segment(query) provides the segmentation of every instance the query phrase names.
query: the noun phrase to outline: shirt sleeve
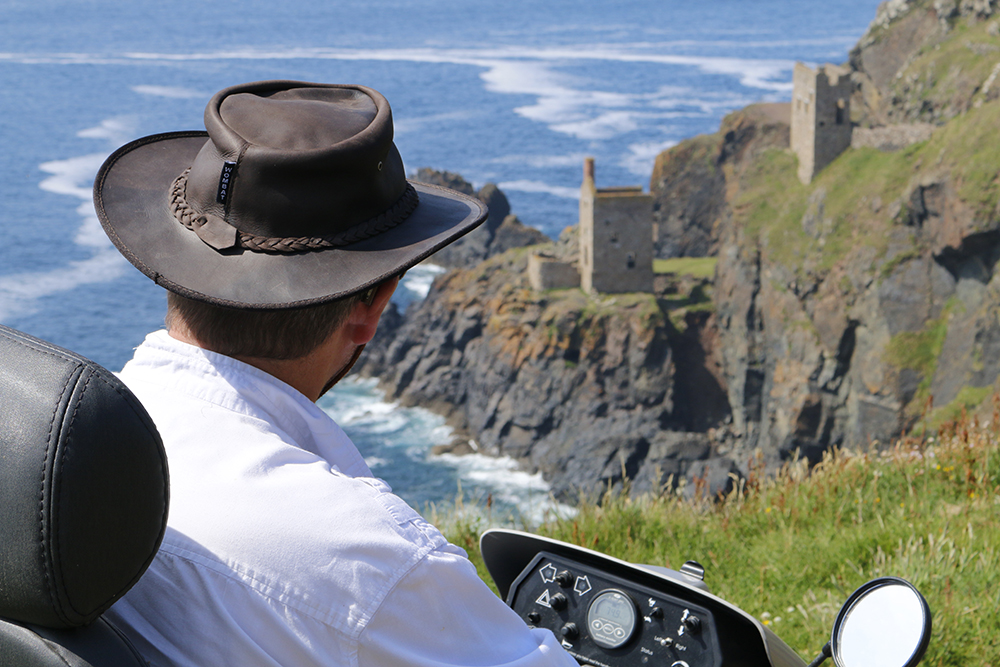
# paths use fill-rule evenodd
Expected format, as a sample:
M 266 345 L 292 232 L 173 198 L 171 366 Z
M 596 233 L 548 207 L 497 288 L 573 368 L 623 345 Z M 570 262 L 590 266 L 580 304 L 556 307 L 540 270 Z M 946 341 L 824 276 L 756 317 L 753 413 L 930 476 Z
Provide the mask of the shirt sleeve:
M 358 667 L 392 666 L 433 667 L 578 667 L 577 663 L 559 644 L 550 630 L 530 628 L 485 585 L 469 560 L 454 547 L 449 546 L 433 551 L 401 579 L 376 612 L 361 635 L 358 654 Z

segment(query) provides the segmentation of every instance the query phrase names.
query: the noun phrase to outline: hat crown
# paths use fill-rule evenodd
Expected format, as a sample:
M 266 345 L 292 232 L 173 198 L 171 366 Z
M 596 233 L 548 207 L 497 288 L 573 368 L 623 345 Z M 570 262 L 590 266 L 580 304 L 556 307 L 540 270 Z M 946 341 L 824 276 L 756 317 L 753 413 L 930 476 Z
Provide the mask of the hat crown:
M 226 126 L 250 144 L 263 148 L 302 151 L 327 149 L 361 134 L 371 126 L 379 110 L 372 98 L 359 90 L 340 88 L 294 88 L 265 95 L 244 92 L 226 96 L 219 105 L 218 114 Z
M 403 163 L 393 143 L 392 117 L 388 102 L 376 91 L 363 87 L 276 81 L 232 87 L 216 94 L 206 108 L 205 121 L 210 138 L 196 157 L 187 179 L 186 200 L 196 212 L 219 217 L 241 232 L 271 238 L 324 237 L 343 233 L 390 210 L 407 189 Z

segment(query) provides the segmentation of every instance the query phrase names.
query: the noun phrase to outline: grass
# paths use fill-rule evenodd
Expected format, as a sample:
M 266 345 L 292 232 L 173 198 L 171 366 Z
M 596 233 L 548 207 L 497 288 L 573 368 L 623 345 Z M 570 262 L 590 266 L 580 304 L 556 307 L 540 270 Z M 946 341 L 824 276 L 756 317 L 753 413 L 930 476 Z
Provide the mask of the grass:
M 888 212 L 894 201 L 903 205 L 897 219 L 908 216 L 907 206 L 912 190 L 923 182 L 947 180 L 971 215 L 982 227 L 991 221 L 1000 201 L 1000 151 L 995 150 L 995 138 L 1000 132 L 1000 101 L 992 101 L 975 108 L 937 129 L 931 139 L 888 154 L 871 148 L 848 149 L 816 176 L 812 183 L 804 186 L 796 179 L 797 160 L 790 151 L 775 149 L 765 150 L 741 176 L 740 189 L 733 202 L 733 221 L 758 243 L 769 262 L 793 268 L 801 278 L 810 273 L 821 276 L 854 251 L 863 248 L 874 248 L 876 257 L 885 258 L 893 225 L 899 223 L 891 219 Z M 802 223 L 810 198 L 823 188 L 824 231 L 818 238 L 806 234 Z M 927 250 L 915 245 L 892 258 L 877 261 L 870 269 L 876 277 L 888 275 L 898 264 Z
M 915 102 L 928 101 L 947 107 L 954 105 L 953 113 L 961 110 L 961 105 L 971 98 L 982 98 L 981 86 L 988 77 L 997 61 L 997 52 L 1000 48 L 1000 39 L 988 33 L 990 21 L 978 21 L 968 16 L 953 21 L 953 29 L 946 38 L 935 44 L 926 44 L 909 60 L 892 85 L 891 94 L 919 107 Z
M 756 468 L 727 498 L 684 500 L 676 493 L 638 497 L 607 495 L 599 504 L 583 503 L 574 519 L 556 519 L 535 528 L 538 533 L 602 551 L 625 560 L 678 568 L 686 559 L 697 559 L 707 568 L 706 581 L 714 593 L 761 619 L 809 662 L 827 640 L 839 606 L 858 585 L 880 575 L 900 576 L 912 582 L 925 594 L 933 614 L 933 635 L 923 664 L 930 666 L 1000 666 L 1000 532 L 995 521 L 1000 508 L 1000 401 L 995 398 L 994 417 L 988 426 L 966 417 L 945 425 L 937 438 L 905 440 L 882 452 L 832 451 L 810 472 L 801 460 L 786 465 L 775 478 L 764 478 Z M 466 548 L 488 582 L 476 547 L 484 519 L 466 517 L 447 528 L 450 539 Z
M 654 273 L 661 274 L 688 275 L 700 279 L 713 279 L 718 257 L 679 257 L 668 259 L 654 259 Z

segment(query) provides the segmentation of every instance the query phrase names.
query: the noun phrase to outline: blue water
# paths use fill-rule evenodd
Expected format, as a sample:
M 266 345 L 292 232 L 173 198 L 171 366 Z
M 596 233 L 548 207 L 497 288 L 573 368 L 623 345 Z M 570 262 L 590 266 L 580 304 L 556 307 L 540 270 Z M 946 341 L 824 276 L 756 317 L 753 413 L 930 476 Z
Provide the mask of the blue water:
M 146 333 L 162 325 L 163 293 L 120 258 L 104 238 L 90 204 L 90 184 L 101 161 L 121 143 L 154 132 L 201 128 L 204 104 L 214 91 L 238 82 L 282 78 L 368 84 L 384 93 L 394 108 L 397 144 L 410 172 L 424 166 L 457 171 L 476 184 L 498 181 L 522 220 L 553 235 L 575 221 L 582 159 L 595 156 L 599 186 L 647 184 L 653 159 L 659 151 L 688 136 L 715 130 L 723 114 L 752 102 L 789 99 L 792 63 L 841 62 L 873 17 L 879 0 L 845 0 L 834 7 L 811 1 L 752 0 L 571 2 L 566 0 L 471 2 L 466 1 L 306 0 L 279 5 L 271 0 L 184 0 L 166 3 L 149 0 L 3 0 L 0 4 L 0 194 L 0 321 L 80 352 L 113 369 L 120 368 Z M 511 495 L 508 482 L 516 478 L 526 490 L 539 484 L 502 471 L 469 470 L 473 464 L 425 456 L 432 440 L 448 439 L 430 414 L 395 411 L 420 428 L 385 429 L 357 410 L 332 408 L 377 469 L 403 496 L 417 504 L 454 497 L 459 478 L 471 493 Z M 334 401 L 382 406 L 370 384 L 356 383 L 335 393 Z

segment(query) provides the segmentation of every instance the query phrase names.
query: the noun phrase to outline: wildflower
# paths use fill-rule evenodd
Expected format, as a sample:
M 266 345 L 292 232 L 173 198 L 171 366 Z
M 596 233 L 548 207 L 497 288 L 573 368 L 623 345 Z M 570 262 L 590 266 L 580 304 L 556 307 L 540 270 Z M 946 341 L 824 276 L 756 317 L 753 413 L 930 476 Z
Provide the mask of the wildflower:
M 768 507 L 765 509 L 765 513 L 770 513 L 772 508 L 770 507 Z

